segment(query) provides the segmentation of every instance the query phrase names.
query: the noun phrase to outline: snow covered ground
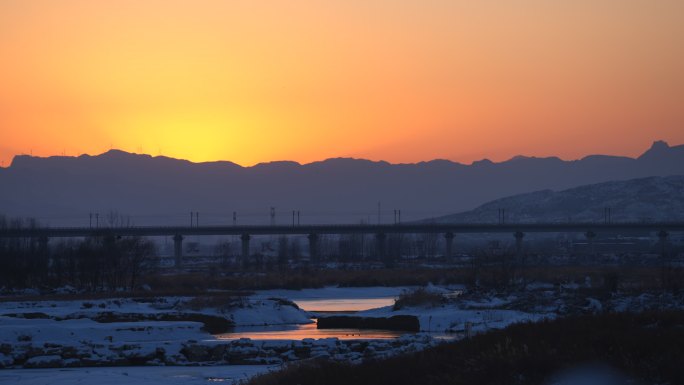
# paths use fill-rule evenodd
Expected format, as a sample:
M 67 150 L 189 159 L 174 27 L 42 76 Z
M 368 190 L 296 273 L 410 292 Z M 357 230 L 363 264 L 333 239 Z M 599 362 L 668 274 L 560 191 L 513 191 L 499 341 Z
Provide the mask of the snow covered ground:
M 199 322 L 159 321 L 99 323 L 89 319 L 73 319 L 61 321 L 57 321 L 50 319 L 28 319 L 9 317 L 0 317 L 0 342 L 7 342 L 29 341 L 35 344 L 81 342 L 87 341 L 100 343 L 107 342 L 166 342 L 209 339 L 211 335 L 201 330 L 203 325 Z
M 277 367 L 262 365 L 232 365 L 230 366 L 198 367 L 123 367 L 89 368 L 33 369 L 6 369 L 0 371 L 0 384 L 45 385 L 69 385 L 82 384 L 119 385 L 123 384 L 132 385 L 204 385 L 217 383 L 232 384 Z
M 263 365 L 279 365 L 286 362 L 317 357 L 349 362 L 357 362 L 420 350 L 441 343 L 439 339 L 445 335 L 456 338 L 521 322 L 537 322 L 544 319 L 579 313 L 598 313 L 606 311 L 637 311 L 659 306 L 684 308 L 684 295 L 644 294 L 633 296 L 618 293 L 591 298 L 588 284 L 551 285 L 544 283 L 531 283 L 523 289 L 507 294 L 472 292 L 460 293 L 461 287 L 444 287 L 428 286 L 427 290 L 442 295 L 443 300 L 435 305 L 407 307 L 396 310 L 391 305 L 368 309 L 376 300 L 391 301 L 407 288 L 326 288 L 297 291 L 281 290 L 261 291 L 226 306 L 189 306 L 191 298 L 167 297 L 140 299 L 111 299 L 80 301 L 40 301 L 0 302 L 0 368 L 51 368 L 79 369 L 68 373 L 83 373 L 81 367 L 105 365 L 176 365 L 180 366 Z M 293 306 L 288 300 L 308 304 L 312 301 L 327 301 L 366 308 L 354 315 L 366 317 L 390 317 L 396 315 L 410 315 L 418 318 L 421 330 L 428 333 L 397 335 L 365 341 L 360 333 L 358 338 L 339 337 L 314 339 L 304 331 L 295 328 L 288 339 L 287 330 L 281 330 L 276 338 L 269 333 L 253 338 L 232 338 L 223 334 L 220 339 L 203 330 L 204 323 L 186 319 L 156 319 L 151 316 L 181 312 L 214 316 L 232 320 L 238 325 L 306 325 L 314 329 L 308 312 Z M 2 374 L 12 373 L 3 369 Z
M 303 324 L 313 323 L 308 313 L 301 309 L 273 300 L 257 298 L 251 298 L 248 306 L 234 309 L 231 310 L 229 317 L 234 321 L 236 326 L 280 325 Z M 277 297 L 280 298 L 288 298 L 286 297 Z
M 0 303 L 0 367 L 47 368 L 70 368 L 109 365 L 174 365 L 279 364 L 290 361 L 319 357 L 351 362 L 356 362 L 368 358 L 380 358 L 404 352 L 420 350 L 440 342 L 427 335 L 412 335 L 386 340 L 361 341 L 351 338 L 327 338 L 313 339 L 303 335 L 292 335 L 291 340 L 275 341 L 267 339 L 219 339 L 202 329 L 205 324 L 183 318 L 171 321 L 158 315 L 181 314 L 185 317 L 199 314 L 226 318 L 243 327 L 250 325 L 287 325 L 312 323 L 308 313 L 288 301 L 275 298 L 291 294 L 295 298 L 324 298 L 328 296 L 335 300 L 360 301 L 384 297 L 393 299 L 404 288 L 352 289 L 326 288 L 285 294 L 281 291 L 261 292 L 246 298 L 241 298 L 228 306 L 205 307 L 205 302 L 193 302 L 189 297 L 167 297 L 140 299 L 111 299 L 80 301 L 28 301 Z
M 318 289 L 258 291 L 252 298 L 282 297 L 290 299 L 305 310 L 312 311 L 357 311 L 354 316 L 373 317 L 390 317 L 396 315 L 413 315 L 418 317 L 423 332 L 464 332 L 466 322 L 471 324 L 472 331 L 482 331 L 493 328 L 502 328 L 516 322 L 535 322 L 545 318 L 551 318 L 555 316 L 550 310 L 542 312 L 528 312 L 500 309 L 511 302 L 508 298 L 493 296 L 457 301 L 434 307 L 425 307 L 407 308 L 395 311 L 392 306 L 401 293 L 417 289 L 413 287 L 361 287 L 357 288 L 337 287 L 327 287 Z M 427 285 L 426 290 L 453 298 L 466 289 L 463 285 L 441 286 Z M 546 284 L 539 286 L 546 289 Z
M 500 329 L 514 323 L 527 322 L 536 322 L 546 318 L 554 318 L 554 314 L 529 313 L 515 310 L 491 309 L 465 309 L 453 304 L 446 304 L 441 306 L 429 307 L 418 307 L 404 308 L 396 311 L 390 306 L 357 313 L 355 315 L 367 317 L 389 317 L 397 315 L 412 315 L 418 317 L 420 324 L 421 331 L 428 332 L 462 332 L 468 329 L 466 323 L 470 325 L 470 331 L 479 332 L 491 329 Z
M 0 302 L 0 315 L 35 314 L 44 315 L 54 318 L 91 318 L 99 314 L 107 312 L 113 312 L 117 314 L 135 314 L 148 315 L 171 314 L 180 312 L 221 316 L 231 320 L 238 326 L 289 324 L 302 324 L 311 322 L 309 315 L 304 311 L 279 301 L 262 297 L 242 299 L 236 303 L 218 307 L 208 307 L 197 310 L 188 308 L 192 297 L 159 297 L 142 300 L 118 298 L 95 300 Z
M 216 342 L 216 338 L 206 330 L 208 323 L 218 322 L 219 326 L 242 325 L 271 325 L 312 323 L 308 313 L 285 301 L 274 299 L 256 299 L 242 298 L 230 304 L 219 304 L 215 307 L 199 305 L 189 297 L 160 297 L 141 299 L 110 299 L 96 300 L 0 302 L 0 367 L 44 368 L 49 367 L 72 367 L 110 365 L 193 365 L 197 356 L 194 344 Z M 206 360 L 224 364 L 233 361 L 250 361 L 237 346 L 227 345 L 206 353 Z M 259 354 L 252 352 L 253 359 Z

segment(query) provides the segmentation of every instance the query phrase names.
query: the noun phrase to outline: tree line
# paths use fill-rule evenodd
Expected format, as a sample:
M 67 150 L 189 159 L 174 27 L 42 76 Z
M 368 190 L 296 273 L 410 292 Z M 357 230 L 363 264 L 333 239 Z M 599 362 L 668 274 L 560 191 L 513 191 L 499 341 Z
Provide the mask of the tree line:
M 69 285 L 79 290 L 98 291 L 130 290 L 138 287 L 140 276 L 156 268 L 155 246 L 152 241 L 139 237 L 119 237 L 103 229 L 99 235 L 77 240 L 58 241 L 35 237 L 15 238 L 0 238 L 0 287 L 5 289 L 57 287 Z M 34 220 L 10 219 L 0 216 L 0 229 L 40 228 L 40 224 Z

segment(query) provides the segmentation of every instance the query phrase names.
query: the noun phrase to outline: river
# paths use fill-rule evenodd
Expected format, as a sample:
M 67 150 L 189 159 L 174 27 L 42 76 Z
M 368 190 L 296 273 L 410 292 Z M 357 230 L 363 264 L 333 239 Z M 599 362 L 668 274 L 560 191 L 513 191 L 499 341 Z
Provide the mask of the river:
M 393 305 L 395 299 L 408 287 L 375 287 L 353 288 L 326 287 L 318 289 L 288 290 L 268 290 L 255 293 L 256 298 L 269 298 L 274 297 L 290 299 L 302 309 L 312 314 L 312 316 L 336 314 L 350 314 L 360 311 Z M 403 332 L 380 330 L 338 329 L 317 329 L 315 323 L 300 325 L 281 325 L 238 327 L 232 332 L 218 335 L 215 338 L 228 340 L 247 338 L 259 340 L 274 340 L 291 339 L 298 340 L 309 338 L 367 339 L 384 339 L 395 338 L 407 333 Z

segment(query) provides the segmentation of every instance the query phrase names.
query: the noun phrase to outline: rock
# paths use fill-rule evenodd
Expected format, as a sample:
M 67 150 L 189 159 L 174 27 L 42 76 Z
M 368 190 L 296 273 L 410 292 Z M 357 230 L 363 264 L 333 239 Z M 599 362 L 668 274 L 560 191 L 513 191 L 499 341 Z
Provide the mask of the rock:
M 24 368 L 56 368 L 64 366 L 64 363 L 61 357 L 57 355 L 49 355 L 45 356 L 36 356 L 29 359 L 24 363 Z
M 61 350 L 60 355 L 65 359 L 80 358 L 80 357 L 85 355 L 89 355 L 88 353 L 83 351 L 79 351 L 76 347 L 72 346 L 64 346 Z
M 70 319 L 89 318 L 97 322 L 103 323 L 126 322 L 155 321 L 185 321 L 200 322 L 204 325 L 203 329 L 212 334 L 218 334 L 228 332 L 235 326 L 233 321 L 222 316 L 199 313 L 193 313 L 175 312 L 150 314 L 142 313 L 124 313 L 108 311 L 104 311 L 93 314 L 73 313 L 61 319 Z
M 2 314 L 2 316 L 17 318 L 30 319 L 47 319 L 51 318 L 51 317 L 44 313 L 40 312 L 26 312 L 24 313 L 14 313 Z
M 14 360 L 13 358 L 2 353 L 0 353 L 0 368 L 6 368 L 12 366 L 14 362 Z
M 180 352 L 184 355 L 189 362 L 197 362 L 208 361 L 210 357 L 209 350 L 208 346 L 202 345 L 190 345 L 182 348 Z
M 401 331 L 409 331 L 416 332 L 420 331 L 420 324 L 417 316 L 407 315 L 397 315 L 388 318 L 384 317 L 367 317 L 345 316 L 338 316 L 322 317 L 318 319 L 317 326 L 318 329 L 342 328 L 363 329 L 375 329 Z
M 210 360 L 213 361 L 223 361 L 227 346 L 223 344 L 219 344 L 215 346 L 214 346 L 209 350 Z
M 63 362 L 63 366 L 66 367 L 81 367 L 83 364 L 81 360 L 77 358 L 71 358 L 69 359 L 64 359 Z
M 10 344 L 2 343 L 4 344 L 0 344 L 0 353 L 7 355 L 11 355 L 10 354 L 12 351 L 12 345 Z

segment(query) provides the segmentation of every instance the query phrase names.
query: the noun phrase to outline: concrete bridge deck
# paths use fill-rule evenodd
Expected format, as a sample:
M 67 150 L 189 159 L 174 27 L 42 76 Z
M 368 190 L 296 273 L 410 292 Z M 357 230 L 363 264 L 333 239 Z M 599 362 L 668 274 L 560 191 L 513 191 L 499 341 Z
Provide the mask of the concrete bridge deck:
M 0 238 L 33 237 L 63 238 L 74 237 L 85 237 L 108 233 L 120 236 L 231 235 L 297 235 L 320 234 L 414 234 L 437 233 L 494 233 L 521 232 L 526 233 L 571 232 L 619 232 L 684 231 L 684 221 L 678 222 L 611 223 L 596 222 L 574 223 L 527 223 L 481 224 L 450 223 L 446 224 L 391 224 L 371 225 L 365 224 L 281 225 L 189 226 L 99 227 L 52 227 L 9 229 L 0 229 Z
M 182 243 L 185 236 L 213 236 L 239 235 L 241 242 L 241 254 L 244 259 L 250 257 L 250 238 L 255 235 L 306 235 L 309 243 L 309 258 L 316 260 L 318 256 L 319 235 L 327 234 L 371 234 L 375 235 L 376 253 L 383 259 L 385 255 L 387 234 L 443 234 L 445 241 L 444 256 L 452 257 L 453 242 L 455 234 L 500 233 L 510 233 L 515 237 L 517 254 L 522 254 L 522 244 L 525 233 L 545 233 L 582 232 L 590 244 L 599 232 L 608 233 L 655 232 L 664 248 L 669 232 L 684 231 L 684 222 L 604 223 L 526 223 L 480 224 L 447 223 L 443 224 L 421 223 L 366 225 L 362 224 L 352 225 L 337 225 L 331 224 L 313 225 L 207 226 L 160 226 L 138 227 L 83 227 L 61 228 L 54 227 L 11 229 L 0 229 L 0 238 L 30 238 L 37 239 L 47 245 L 47 241 L 51 238 L 83 237 L 109 235 L 120 236 L 172 236 L 174 241 L 174 252 L 177 267 L 182 263 Z

